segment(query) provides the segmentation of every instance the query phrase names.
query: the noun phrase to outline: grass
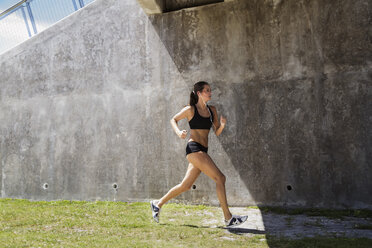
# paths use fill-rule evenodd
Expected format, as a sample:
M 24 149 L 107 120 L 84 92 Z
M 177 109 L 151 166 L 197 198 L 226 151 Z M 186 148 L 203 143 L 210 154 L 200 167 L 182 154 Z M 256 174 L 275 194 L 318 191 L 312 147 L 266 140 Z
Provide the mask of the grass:
M 311 222 L 306 222 L 305 221 L 304 226 L 309 226 L 320 227 L 324 227 L 324 225 L 320 222 L 322 221 L 318 219 L 318 221 L 317 219 L 314 223 L 313 221 Z
M 250 247 L 254 248 L 269 247 L 372 247 L 372 239 L 318 238 L 296 240 L 278 239 L 262 234 L 238 235 L 231 233 L 222 227 L 222 215 L 219 208 L 200 205 L 196 206 L 176 204 L 168 204 L 163 207 L 160 224 L 154 223 L 151 219 L 149 203 L 99 202 L 71 201 L 53 201 L 49 202 L 8 199 L 0 199 L 0 241 L 1 247 Z
M 293 219 L 292 217 L 285 217 L 286 224 L 288 227 L 292 227 L 292 223 Z
M 273 243 L 269 242 L 268 247 L 272 247 L 291 248 L 364 248 L 371 247 L 371 240 L 367 239 L 359 239 L 337 238 L 330 238 L 318 237 L 316 238 L 306 238 L 298 240 L 293 240 L 289 241 L 285 239 L 279 239 L 272 242 Z
M 356 229 L 367 230 L 372 230 L 372 225 L 364 224 L 357 224 L 353 227 Z

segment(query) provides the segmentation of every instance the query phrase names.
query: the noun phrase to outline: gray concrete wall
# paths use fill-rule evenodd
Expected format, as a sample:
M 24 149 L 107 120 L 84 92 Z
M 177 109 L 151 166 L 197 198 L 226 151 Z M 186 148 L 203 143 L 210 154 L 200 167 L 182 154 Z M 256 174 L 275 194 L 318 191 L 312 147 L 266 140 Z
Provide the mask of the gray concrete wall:
M 160 197 L 170 188 L 181 181 L 187 168 L 187 162 L 184 155 L 186 142 L 174 134 L 168 120 L 187 103 L 190 88 L 198 80 L 210 81 L 213 92 L 213 103 L 229 122 L 220 138 L 210 134 L 210 154 L 227 178 L 228 199 L 231 205 L 255 204 L 320 207 L 372 208 L 371 126 L 372 36 L 371 22 L 372 4 L 369 0 L 345 1 L 298 0 L 250 1 L 238 0 L 152 16 L 147 16 L 136 0 L 110 1 L 98 0 L 0 57 L 0 165 L 1 197 L 25 198 L 39 200 L 66 199 L 140 201 Z M 213 181 L 202 174 L 196 183 L 197 188 L 182 195 L 176 199 L 196 203 L 218 204 Z M 187 121 L 181 121 L 180 126 L 188 129 Z M 119 189 L 111 188 L 115 182 Z

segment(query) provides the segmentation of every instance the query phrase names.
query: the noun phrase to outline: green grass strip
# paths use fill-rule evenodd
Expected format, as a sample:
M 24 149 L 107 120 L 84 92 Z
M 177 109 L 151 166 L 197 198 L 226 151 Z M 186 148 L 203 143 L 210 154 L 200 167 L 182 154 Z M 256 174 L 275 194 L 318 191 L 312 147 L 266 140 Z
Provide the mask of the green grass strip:
M 102 202 L 72 201 L 34 201 L 10 199 L 0 199 L 0 241 L 1 247 L 249 247 L 256 248 L 279 247 L 372 247 L 372 239 L 321 238 L 321 237 L 297 240 L 279 239 L 262 234 L 239 235 L 234 234 L 223 228 L 223 218 L 220 208 L 201 205 L 168 204 L 163 207 L 160 224 L 153 222 L 151 216 L 149 203 Z

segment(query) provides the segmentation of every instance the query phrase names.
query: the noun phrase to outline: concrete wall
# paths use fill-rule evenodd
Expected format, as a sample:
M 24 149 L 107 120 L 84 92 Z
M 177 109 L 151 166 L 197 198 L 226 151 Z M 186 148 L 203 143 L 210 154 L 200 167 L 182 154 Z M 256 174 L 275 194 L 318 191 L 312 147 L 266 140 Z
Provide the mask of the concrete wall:
M 161 196 L 170 188 L 181 181 L 187 168 L 185 153 L 186 140 L 180 140 L 172 131 L 168 120 L 188 102 L 189 91 L 195 81 L 204 80 L 211 82 L 213 93 L 213 104 L 229 121 L 223 133 L 219 138 L 210 133 L 210 154 L 227 178 L 228 201 L 233 205 L 261 204 L 324 207 L 372 208 L 371 124 L 372 38 L 371 20 L 372 4 L 369 0 L 307 1 L 290 0 L 256 1 L 238 0 L 152 16 L 147 16 L 136 0 L 110 1 L 97 0 L 90 5 L 0 57 L 0 141 L 1 197 L 27 198 L 40 200 L 67 199 L 140 201 Z M 188 202 L 218 204 L 213 181 L 202 174 L 196 183 L 197 188 L 176 198 Z M 180 126 L 188 129 L 187 121 L 181 121 Z M 118 189 L 111 187 L 116 182 Z

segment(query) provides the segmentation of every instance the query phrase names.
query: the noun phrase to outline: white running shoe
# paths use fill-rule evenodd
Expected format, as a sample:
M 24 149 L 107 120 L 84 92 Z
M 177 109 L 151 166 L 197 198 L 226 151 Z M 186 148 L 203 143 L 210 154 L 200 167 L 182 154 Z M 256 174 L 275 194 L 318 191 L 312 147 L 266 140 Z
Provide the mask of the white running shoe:
M 243 223 L 247 220 L 248 216 L 242 216 L 236 215 L 232 215 L 231 219 L 227 221 L 225 220 L 226 227 L 231 227 L 239 225 Z
M 152 212 L 152 216 L 154 220 L 158 223 L 159 223 L 159 219 L 160 209 L 156 204 L 155 206 L 155 201 L 150 201 L 151 208 Z

